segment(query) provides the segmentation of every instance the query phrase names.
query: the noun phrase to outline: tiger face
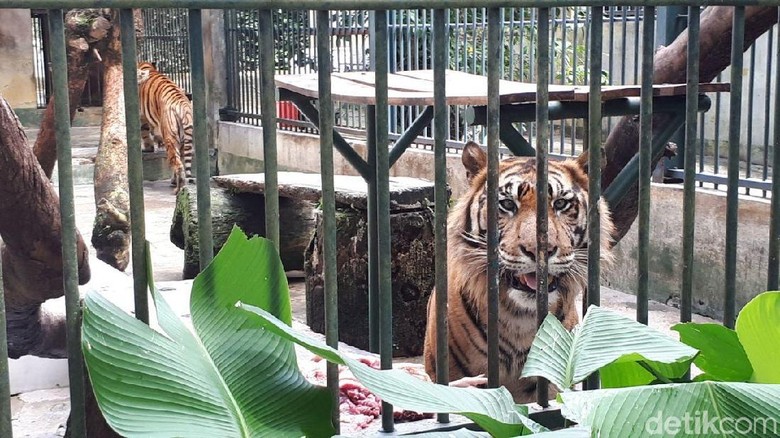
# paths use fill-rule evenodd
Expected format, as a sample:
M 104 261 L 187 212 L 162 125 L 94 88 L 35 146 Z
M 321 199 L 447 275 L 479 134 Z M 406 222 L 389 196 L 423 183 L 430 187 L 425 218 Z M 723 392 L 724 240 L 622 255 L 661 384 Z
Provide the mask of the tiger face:
M 535 309 L 538 284 L 536 276 L 537 265 L 536 208 L 536 159 L 524 157 L 511 157 L 500 162 L 498 184 L 498 225 L 499 239 L 498 252 L 502 290 L 518 306 Z M 587 277 L 587 228 L 588 178 L 582 160 L 549 161 L 548 172 L 548 244 L 546 257 L 548 265 L 548 290 L 552 304 L 560 297 L 560 289 L 566 286 L 585 285 Z M 464 203 L 457 206 L 450 217 L 453 221 L 450 238 L 472 249 L 464 259 L 477 270 L 487 268 L 481 260 L 486 260 L 487 210 L 486 154 L 480 147 L 473 142 L 466 145 L 462 158 L 470 183 L 470 189 Z M 608 237 L 613 230 L 608 210 L 602 208 L 602 233 Z M 604 239 L 604 255 L 609 255 L 608 239 Z
M 536 215 L 536 159 L 524 157 L 511 157 L 499 162 L 498 191 L 499 327 L 499 382 L 511 392 L 518 403 L 533 401 L 537 380 L 519 378 L 536 331 L 537 258 Z M 470 186 L 448 215 L 448 304 L 447 308 L 450 381 L 487 373 L 487 196 L 486 153 L 475 143 L 471 142 L 463 148 L 462 160 Z M 577 295 L 583 291 L 587 282 L 588 232 L 587 216 L 588 204 L 588 181 L 586 157 L 573 160 L 548 162 L 548 242 L 546 258 L 548 265 L 548 310 L 570 330 L 578 322 Z M 435 290 L 429 301 L 424 357 L 426 370 L 431 377 L 435 377 L 436 331 Z M 603 261 L 609 261 L 613 226 L 604 200 L 600 204 L 602 239 L 600 243 Z

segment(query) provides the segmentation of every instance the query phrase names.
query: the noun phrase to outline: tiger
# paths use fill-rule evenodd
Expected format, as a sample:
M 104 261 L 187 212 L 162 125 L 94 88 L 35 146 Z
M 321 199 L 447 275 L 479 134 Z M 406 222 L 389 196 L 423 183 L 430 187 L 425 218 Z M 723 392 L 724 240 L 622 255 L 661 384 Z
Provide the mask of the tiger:
M 535 400 L 536 378 L 519 378 L 537 330 L 536 293 L 536 159 L 529 157 L 512 157 L 500 160 L 498 181 L 499 285 L 499 384 L 507 388 L 517 403 L 526 403 Z M 447 268 L 448 272 L 447 306 L 449 373 L 449 381 L 486 375 L 488 367 L 487 348 L 487 213 L 486 154 L 479 145 L 471 141 L 463 148 L 461 160 L 470 186 L 448 214 Z M 578 322 L 577 295 L 584 290 L 587 282 L 587 224 L 588 190 L 587 157 L 584 153 L 580 158 L 549 162 L 548 207 L 548 289 L 549 311 L 570 331 Z M 436 290 L 429 297 L 424 345 L 424 366 L 431 379 L 436 379 Z M 614 228 L 608 208 L 602 198 L 599 204 L 602 239 L 599 243 L 603 262 L 609 263 Z M 554 397 L 557 389 L 550 387 L 550 394 Z
M 184 91 L 165 75 L 159 72 L 153 64 L 148 62 L 139 62 L 137 70 L 137 76 L 139 87 L 139 101 L 141 121 L 142 149 L 146 152 L 154 152 L 155 144 L 166 149 L 168 162 L 173 172 L 171 183 L 175 188 L 175 195 L 179 192 L 187 180 L 192 181 L 192 163 L 194 151 L 192 139 L 193 125 L 192 105 Z

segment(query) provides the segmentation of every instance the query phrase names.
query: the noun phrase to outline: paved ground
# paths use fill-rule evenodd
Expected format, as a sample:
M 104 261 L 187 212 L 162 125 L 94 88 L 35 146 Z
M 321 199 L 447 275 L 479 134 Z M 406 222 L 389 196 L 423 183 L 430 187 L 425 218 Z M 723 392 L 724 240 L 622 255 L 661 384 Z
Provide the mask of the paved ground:
M 167 181 L 145 183 L 145 202 L 147 238 L 151 243 L 155 277 L 161 290 L 177 312 L 184 317 L 188 317 L 187 301 L 191 282 L 182 280 L 183 251 L 174 246 L 169 239 L 169 231 L 175 200 Z M 16 390 L 24 392 L 12 398 L 14 418 L 14 436 L 39 438 L 62 436 L 68 411 L 68 396 L 66 388 L 33 391 L 28 389 Z M 94 258 L 95 251 L 90 245 L 92 281 L 81 290 L 97 289 L 126 309 L 132 309 L 132 266 L 125 272 L 119 272 Z M 92 186 L 82 179 L 78 181 L 75 190 L 77 225 L 86 242 L 90 242 L 94 212 L 94 198 Z M 65 361 L 45 361 L 25 357 L 27 363 L 12 365 L 12 381 L 19 381 L 25 376 L 35 375 L 35 369 L 48 374 L 58 373 L 59 381 L 49 386 L 66 385 Z M 73 134 L 75 163 L 90 169 L 98 139 L 95 128 L 73 128 Z M 635 313 L 635 296 L 602 288 L 603 306 L 620 312 L 633 318 Z M 650 302 L 650 325 L 668 333 L 668 327 L 677 322 L 679 313 L 678 309 L 655 302 Z M 290 279 L 294 317 L 299 326 L 305 319 L 305 304 L 302 281 L 299 277 Z M 17 388 L 34 388 L 42 382 L 38 377 L 38 381 L 17 384 Z M 54 307 L 62 307 L 62 299 L 46 304 Z M 712 321 L 697 315 L 695 321 Z M 403 361 L 418 361 L 420 358 L 410 358 Z

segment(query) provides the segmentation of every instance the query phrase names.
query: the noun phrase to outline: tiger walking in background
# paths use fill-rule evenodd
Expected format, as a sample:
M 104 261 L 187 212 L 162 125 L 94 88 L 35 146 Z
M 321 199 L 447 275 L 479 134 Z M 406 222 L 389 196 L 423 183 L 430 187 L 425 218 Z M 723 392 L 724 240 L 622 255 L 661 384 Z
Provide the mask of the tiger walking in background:
M 500 161 L 498 183 L 499 277 L 499 383 L 509 390 L 518 404 L 535 400 L 536 378 L 519 378 L 537 330 L 536 301 L 536 162 L 535 158 L 513 157 Z M 466 194 L 461 197 L 448 216 L 448 324 L 449 376 L 450 380 L 487 374 L 487 213 L 486 154 L 476 143 L 470 142 L 463 148 L 462 159 L 470 185 Z M 576 160 L 549 161 L 548 210 L 548 272 L 549 311 L 570 331 L 578 322 L 577 295 L 584 290 L 587 282 L 587 222 L 588 190 L 587 159 L 584 155 Z M 429 300 L 424 355 L 426 372 L 434 380 L 436 369 L 436 311 L 434 291 Z M 613 226 L 604 200 L 600 203 L 602 236 L 601 247 L 602 258 L 609 261 Z M 556 391 L 551 386 L 550 392 L 553 397 Z
M 173 172 L 171 183 L 177 195 L 188 180 L 192 182 L 192 163 L 194 150 L 192 142 L 193 120 L 191 103 L 182 89 L 165 75 L 156 70 L 155 66 L 148 62 L 142 62 L 138 64 L 137 75 L 139 87 L 139 102 L 141 115 L 142 147 L 145 152 L 153 152 L 156 144 L 166 149 L 168 162 Z

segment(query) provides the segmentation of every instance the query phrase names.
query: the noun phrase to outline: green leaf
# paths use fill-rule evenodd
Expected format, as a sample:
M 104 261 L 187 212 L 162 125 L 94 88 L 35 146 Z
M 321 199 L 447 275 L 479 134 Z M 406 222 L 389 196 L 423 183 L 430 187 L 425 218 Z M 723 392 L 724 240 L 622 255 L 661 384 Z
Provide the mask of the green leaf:
M 608 364 L 643 361 L 649 361 L 669 364 L 689 362 L 696 354 L 696 350 L 646 326 L 623 316 L 597 306 L 591 306 L 581 324 L 569 333 L 554 316 L 548 315 L 537 334 L 522 373 L 522 377 L 537 376 L 544 377 L 561 389 L 567 389 Z
M 680 341 L 699 350 L 699 355 L 695 358 L 694 363 L 697 367 L 707 374 L 710 380 L 716 380 L 738 382 L 747 382 L 753 372 L 751 364 L 735 331 L 719 324 L 707 323 L 681 323 L 671 327 L 680 333 Z
M 385 401 L 401 408 L 422 412 L 441 413 L 457 413 L 467 417 L 495 437 L 509 437 L 545 431 L 543 427 L 520 415 L 511 395 L 505 388 L 491 389 L 464 388 L 450 387 L 420 380 L 401 370 L 376 370 L 304 334 L 295 332 L 291 327 L 282 323 L 264 310 L 248 304 L 240 303 L 239 307 L 253 313 L 261 318 L 265 327 L 282 338 L 297 343 L 327 360 L 342 365 L 348 366 L 356 378 L 372 392 Z
M 681 378 L 689 368 L 690 360 L 685 361 L 668 364 L 650 361 L 644 361 L 645 365 L 651 367 L 655 372 L 654 374 L 649 371 L 638 362 L 620 362 L 612 363 L 603 367 L 599 371 L 599 375 L 602 388 L 616 388 L 648 385 L 658 380 L 659 375 L 670 381 Z
M 755 384 L 731 382 L 703 382 L 588 391 L 571 391 L 560 394 L 563 401 L 562 413 L 566 418 L 591 429 L 593 436 L 610 437 L 657 436 L 720 436 L 730 432 L 744 432 L 738 435 L 761 436 L 777 436 L 780 430 L 780 385 Z
M 82 335 L 82 348 L 98 404 L 111 427 L 124 436 L 164 437 L 331 436 L 335 431 L 330 422 L 330 398 L 325 388 L 311 384 L 299 372 L 292 344 L 263 329 L 258 318 L 234 307 L 240 301 L 268 309 L 290 322 L 290 308 L 286 280 L 278 255 L 270 242 L 259 238 L 248 239 L 235 228 L 221 251 L 192 284 L 191 311 L 195 335 L 188 329 L 152 285 L 151 272 L 149 278 L 161 332 L 156 331 L 133 318 L 96 292 L 86 294 Z
M 773 291 L 763 293 L 755 297 L 740 311 L 736 323 L 736 332 L 753 368 L 752 382 L 763 383 L 780 383 L 780 330 L 780 292 Z

